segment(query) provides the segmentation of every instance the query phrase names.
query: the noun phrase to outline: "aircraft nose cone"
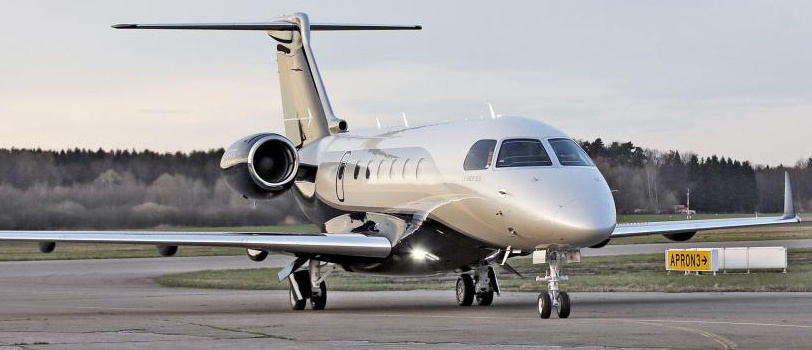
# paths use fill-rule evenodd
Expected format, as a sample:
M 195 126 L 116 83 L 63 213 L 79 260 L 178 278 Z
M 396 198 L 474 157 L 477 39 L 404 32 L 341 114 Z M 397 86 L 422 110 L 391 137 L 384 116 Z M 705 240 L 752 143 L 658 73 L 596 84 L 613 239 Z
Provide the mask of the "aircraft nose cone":
M 616 223 L 616 216 L 612 204 L 596 200 L 582 199 L 577 199 L 566 203 L 560 207 L 556 215 L 555 222 L 556 236 L 569 243 L 583 246 L 587 246 L 598 243 L 608 238 L 614 230 Z

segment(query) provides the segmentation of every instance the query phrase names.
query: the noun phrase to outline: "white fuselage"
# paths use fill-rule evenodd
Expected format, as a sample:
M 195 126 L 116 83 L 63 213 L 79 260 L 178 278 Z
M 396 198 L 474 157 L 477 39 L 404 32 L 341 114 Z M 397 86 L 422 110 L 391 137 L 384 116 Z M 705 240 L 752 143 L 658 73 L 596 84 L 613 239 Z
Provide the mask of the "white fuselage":
M 541 122 L 517 117 L 500 118 L 392 129 L 375 129 L 337 134 L 319 139 L 300 151 L 301 163 L 318 165 L 319 170 L 314 184 L 297 183 L 299 190 L 312 193 L 321 201 L 333 208 L 347 212 L 373 212 L 416 215 L 435 220 L 477 240 L 496 246 L 531 250 L 552 245 L 582 247 L 593 245 L 607 239 L 615 227 L 615 209 L 611 191 L 596 166 L 564 166 L 556 158 L 547 140 L 554 138 L 568 138 L 565 134 Z M 464 171 L 463 163 L 470 147 L 478 140 L 491 139 L 498 141 L 494 155 L 499 153 L 502 140 L 518 138 L 540 140 L 553 161 L 551 165 L 501 168 L 491 162 L 486 169 Z

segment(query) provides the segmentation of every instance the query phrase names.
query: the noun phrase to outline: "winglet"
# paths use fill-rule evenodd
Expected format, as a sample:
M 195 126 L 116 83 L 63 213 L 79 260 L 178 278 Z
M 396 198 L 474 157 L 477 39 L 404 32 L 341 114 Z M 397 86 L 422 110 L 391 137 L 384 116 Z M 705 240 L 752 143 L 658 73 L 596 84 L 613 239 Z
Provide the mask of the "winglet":
M 784 212 L 782 218 L 787 219 L 797 218 L 800 220 L 795 210 L 794 203 L 792 195 L 792 188 L 789 173 L 785 171 L 785 180 L 784 203 Z

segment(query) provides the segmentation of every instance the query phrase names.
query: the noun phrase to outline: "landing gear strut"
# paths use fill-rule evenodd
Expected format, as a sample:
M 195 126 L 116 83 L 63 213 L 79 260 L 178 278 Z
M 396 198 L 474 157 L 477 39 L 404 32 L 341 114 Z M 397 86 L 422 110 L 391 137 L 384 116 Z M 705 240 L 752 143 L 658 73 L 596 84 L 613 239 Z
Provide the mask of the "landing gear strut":
M 546 263 L 549 265 L 549 272 L 545 277 L 537 276 L 536 281 L 549 283 L 548 291 L 540 293 L 538 297 L 538 311 L 540 318 L 545 319 L 549 318 L 554 307 L 559 318 L 567 318 L 570 314 L 570 300 L 567 293 L 559 290 L 559 282 L 566 281 L 568 277 L 561 274 L 560 267 L 561 263 L 568 262 L 580 262 L 580 251 L 537 250 L 533 255 L 533 264 Z
M 303 310 L 309 298 L 312 310 L 321 310 L 325 308 L 327 299 L 327 290 L 324 278 L 330 273 L 321 276 L 320 269 L 320 261 L 311 259 L 309 262 L 308 270 L 295 271 L 289 278 L 290 285 L 289 294 L 291 306 L 292 310 Z
M 466 273 L 459 276 L 456 285 L 456 298 L 459 306 L 469 306 L 473 304 L 475 298 L 479 306 L 487 306 L 491 305 L 493 301 L 494 293 L 499 294 L 498 282 L 492 268 L 486 264 L 481 264 L 475 268 L 473 275 Z

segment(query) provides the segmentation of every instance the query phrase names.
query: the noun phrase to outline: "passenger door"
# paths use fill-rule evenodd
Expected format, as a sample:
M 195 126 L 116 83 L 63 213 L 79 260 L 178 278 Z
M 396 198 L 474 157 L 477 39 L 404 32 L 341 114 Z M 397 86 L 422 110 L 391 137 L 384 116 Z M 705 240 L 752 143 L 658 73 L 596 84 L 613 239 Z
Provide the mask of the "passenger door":
M 344 202 L 345 198 L 344 187 L 344 180 L 346 176 L 345 172 L 347 163 L 350 157 L 351 152 L 345 152 L 341 158 L 338 167 L 336 174 L 336 195 L 339 202 Z

